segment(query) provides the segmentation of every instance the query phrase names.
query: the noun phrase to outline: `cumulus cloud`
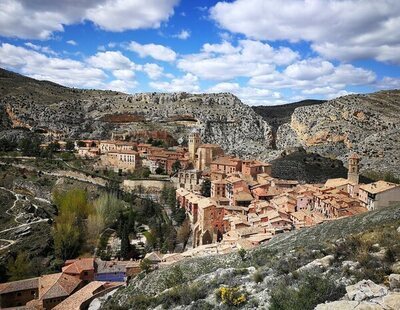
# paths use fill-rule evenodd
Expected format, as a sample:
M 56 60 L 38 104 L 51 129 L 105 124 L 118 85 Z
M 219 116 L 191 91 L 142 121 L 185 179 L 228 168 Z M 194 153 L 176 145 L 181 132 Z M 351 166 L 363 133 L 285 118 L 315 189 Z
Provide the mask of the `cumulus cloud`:
M 122 31 L 130 29 L 155 28 L 159 27 L 161 22 L 167 21 L 174 11 L 174 6 L 180 1 L 176 0 L 147 0 L 144 2 L 140 0 L 83 0 L 79 1 L 71 0 L 60 1 L 46 0 L 37 1 L 25 0 L 4 0 L 0 2 L 0 35 L 10 37 L 41 39 L 47 39 L 56 31 L 64 31 L 64 25 L 68 25 L 81 22 L 85 20 L 91 21 L 102 29 L 110 31 Z
M 240 84 L 235 82 L 221 82 L 209 88 L 206 92 L 213 93 L 228 92 L 233 94 L 240 98 L 244 103 L 251 105 L 262 105 L 264 104 L 273 105 L 285 103 L 286 101 L 282 99 L 281 93 L 264 89 L 257 88 L 244 86 L 243 88 Z
M 160 91 L 171 92 L 182 92 L 180 91 L 188 92 L 198 92 L 200 91 L 199 80 L 197 76 L 196 76 L 192 74 L 188 73 L 182 77 L 178 78 L 175 78 L 169 81 L 159 81 L 155 82 L 155 81 L 149 83 L 150 86 L 155 89 Z
M 28 47 L 37 51 L 40 51 L 46 54 L 57 56 L 58 54 L 57 52 L 53 51 L 50 47 L 46 46 L 37 45 L 30 42 L 27 42 L 23 44 Z
M 25 75 L 42 80 L 48 80 L 68 86 L 79 87 L 101 87 L 107 75 L 100 69 L 89 66 L 82 62 L 74 60 L 51 57 L 33 50 L 15 46 L 7 43 L 0 44 L 0 66 L 12 70 L 17 71 Z
M 142 66 L 142 71 L 144 71 L 148 76 L 151 80 L 156 80 L 163 76 L 164 74 L 164 68 L 158 65 L 158 64 L 151 63 L 147 63 Z
M 87 59 L 87 62 L 93 66 L 99 68 L 112 70 L 127 69 L 135 69 L 136 65 L 128 58 L 119 51 L 107 51 L 105 52 L 99 52 L 92 56 Z
M 69 40 L 65 42 L 70 45 L 77 46 L 77 42 L 73 40 Z
M 288 40 L 293 42 L 304 40 L 312 43 L 312 48 L 325 57 L 343 60 L 350 60 L 364 58 L 374 58 L 380 61 L 388 61 L 400 63 L 400 2 L 396 0 L 383 0 L 379 1 L 369 0 L 362 1 L 356 0 L 284 0 L 284 7 L 281 0 L 236 0 L 232 2 L 219 2 L 210 9 L 210 15 L 221 27 L 235 33 L 241 33 L 250 38 L 262 40 Z
M 379 81 L 377 82 L 375 86 L 379 89 L 400 89 L 400 78 L 388 77 L 384 77 Z
M 190 35 L 190 31 L 186 30 L 180 30 L 182 31 L 178 33 L 172 36 L 172 37 L 177 38 L 183 40 L 185 40 L 189 38 L 191 34 Z
M 176 54 L 173 50 L 168 47 L 161 45 L 150 43 L 152 44 L 141 44 L 137 42 L 133 41 L 129 43 L 128 49 L 137 53 L 140 57 L 144 58 L 149 56 L 157 60 L 166 61 L 173 61 L 175 60 L 177 55 Z
M 205 79 L 216 80 L 229 80 L 238 77 L 251 77 L 270 73 L 274 71 L 276 65 L 286 65 L 291 63 L 297 59 L 299 55 L 291 49 L 284 47 L 276 49 L 265 43 L 251 40 L 240 40 L 237 46 L 233 46 L 230 42 L 225 41 L 220 44 L 204 44 L 201 53 L 187 55 L 178 60 L 177 65 L 179 69 L 186 71 Z
M 101 88 L 104 89 L 108 89 L 122 92 L 129 93 L 137 86 L 137 82 L 136 81 L 126 80 L 122 80 L 116 79 L 118 80 L 114 80 L 106 84 Z

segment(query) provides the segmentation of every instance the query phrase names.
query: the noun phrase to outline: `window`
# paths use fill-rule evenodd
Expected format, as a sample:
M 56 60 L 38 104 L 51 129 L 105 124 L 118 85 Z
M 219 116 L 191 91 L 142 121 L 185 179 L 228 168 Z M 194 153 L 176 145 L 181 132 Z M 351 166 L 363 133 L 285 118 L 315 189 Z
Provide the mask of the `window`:
M 87 276 L 88 274 L 88 272 L 86 271 L 84 271 L 84 275 Z

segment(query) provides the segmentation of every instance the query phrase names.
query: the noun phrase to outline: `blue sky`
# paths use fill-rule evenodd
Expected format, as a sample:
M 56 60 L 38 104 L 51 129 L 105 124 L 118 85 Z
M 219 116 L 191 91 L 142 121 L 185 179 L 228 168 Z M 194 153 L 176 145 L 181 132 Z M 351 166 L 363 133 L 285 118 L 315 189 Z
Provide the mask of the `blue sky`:
M 50 80 L 70 87 L 110 89 L 128 92 L 232 92 L 249 105 L 272 105 L 296 101 L 308 98 L 328 99 L 347 94 L 371 92 L 383 89 L 400 88 L 400 2 L 395 0 L 347 0 L 235 0 L 231 1 L 181 0 L 63 0 L 1 0 L 0 5 L 0 66 L 35 78 Z

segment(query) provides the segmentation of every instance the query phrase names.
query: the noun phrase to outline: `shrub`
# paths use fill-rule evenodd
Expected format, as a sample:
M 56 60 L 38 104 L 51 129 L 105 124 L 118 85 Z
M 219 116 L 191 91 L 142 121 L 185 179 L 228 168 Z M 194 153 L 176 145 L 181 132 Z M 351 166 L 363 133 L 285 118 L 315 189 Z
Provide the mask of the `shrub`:
M 277 284 L 271 291 L 270 310 L 283 310 L 287 309 L 296 310 L 302 310 L 313 309 L 318 304 L 328 301 L 336 300 L 340 298 L 344 295 L 345 291 L 344 287 L 335 284 L 334 280 L 316 275 L 304 275 L 298 284 L 298 288 L 288 287 L 286 283 L 282 282 Z
M 262 282 L 264 277 L 262 273 L 259 271 L 255 271 L 257 272 L 253 273 L 253 278 L 254 282 L 259 283 L 261 283 Z
M 243 262 L 246 258 L 246 250 L 242 248 L 238 250 L 238 254 L 240 257 Z
M 229 306 L 240 306 L 246 302 L 247 298 L 246 293 L 242 292 L 238 287 L 221 287 L 217 290 L 216 294 L 217 300 Z

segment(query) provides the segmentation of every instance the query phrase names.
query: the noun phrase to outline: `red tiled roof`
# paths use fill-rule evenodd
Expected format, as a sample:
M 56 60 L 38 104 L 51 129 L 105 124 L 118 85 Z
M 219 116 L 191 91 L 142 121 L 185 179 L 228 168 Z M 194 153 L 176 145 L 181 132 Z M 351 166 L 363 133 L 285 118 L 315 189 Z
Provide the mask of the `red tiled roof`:
M 4 294 L 25 290 L 34 289 L 38 288 L 39 284 L 39 278 L 38 277 L 34 278 L 33 278 L 5 283 L 0 284 L 0 294 Z
M 52 298 L 63 297 L 68 296 L 79 286 L 82 281 L 75 277 L 67 274 L 61 273 L 54 274 L 46 275 L 40 277 L 39 284 L 39 299 L 42 300 Z
M 79 274 L 83 271 L 90 271 L 95 269 L 94 264 L 94 258 L 78 258 L 80 259 L 73 260 L 69 260 L 65 262 L 65 266 L 61 269 L 64 273 L 73 274 Z

